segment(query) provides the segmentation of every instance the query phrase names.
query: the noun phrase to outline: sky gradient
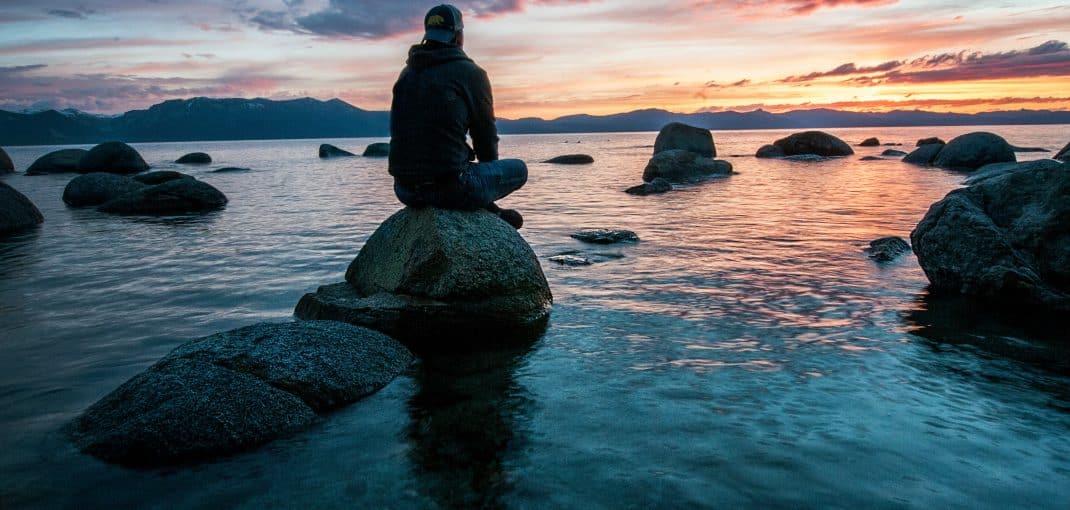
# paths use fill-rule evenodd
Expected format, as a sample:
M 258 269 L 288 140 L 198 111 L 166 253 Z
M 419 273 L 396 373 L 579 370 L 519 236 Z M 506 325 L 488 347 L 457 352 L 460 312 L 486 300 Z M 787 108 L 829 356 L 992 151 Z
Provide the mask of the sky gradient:
M 1070 109 L 1070 3 L 1053 1 L 773 0 L 706 1 L 700 0 L 479 0 L 454 2 L 465 14 L 466 52 L 491 75 L 498 117 L 557 117 L 576 113 L 605 114 L 655 107 L 680 112 L 766 109 L 774 112 L 819 107 L 861 111 L 904 109 L 965 112 L 1028 109 Z M 0 0 L 0 110 L 71 108 L 98 113 L 120 113 L 169 99 L 195 97 L 340 98 L 360 108 L 388 110 L 392 85 L 404 63 L 408 48 L 420 40 L 422 16 L 437 1 L 285 0 L 33 0 Z

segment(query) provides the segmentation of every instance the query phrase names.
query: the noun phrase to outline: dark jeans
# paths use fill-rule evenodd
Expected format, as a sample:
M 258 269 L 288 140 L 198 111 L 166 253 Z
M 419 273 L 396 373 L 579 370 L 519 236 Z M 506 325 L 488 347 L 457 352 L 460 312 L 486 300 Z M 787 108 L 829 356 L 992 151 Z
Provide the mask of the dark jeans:
M 484 208 L 522 187 L 527 182 L 527 167 L 523 161 L 516 159 L 506 159 L 489 162 L 472 163 L 455 179 L 417 184 L 402 184 L 395 181 L 395 194 L 403 204 L 413 207 L 429 206 L 450 209 L 473 210 Z

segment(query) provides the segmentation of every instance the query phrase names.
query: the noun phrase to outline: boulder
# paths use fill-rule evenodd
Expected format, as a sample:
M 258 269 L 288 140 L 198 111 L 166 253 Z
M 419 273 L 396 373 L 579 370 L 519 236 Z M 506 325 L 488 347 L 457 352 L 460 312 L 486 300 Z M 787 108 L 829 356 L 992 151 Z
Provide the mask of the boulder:
M 124 174 L 138 173 L 150 169 L 148 165 L 137 151 L 125 143 L 114 141 L 100 144 L 92 148 L 83 156 L 78 165 L 78 171 L 82 173 L 101 172 Z
M 1060 160 L 1066 162 L 1070 162 L 1070 143 L 1069 143 L 1055 155 L 1053 159 Z
M 158 185 L 143 187 L 108 200 L 97 208 L 102 212 L 125 214 L 162 215 L 206 212 L 223 208 L 228 202 L 227 197 L 217 189 L 207 183 L 191 178 L 170 180 Z
M 80 160 L 89 152 L 83 149 L 63 149 L 48 153 L 35 160 L 33 164 L 26 170 L 26 175 L 40 175 L 58 173 L 77 173 Z
M 630 194 L 643 196 L 647 195 L 663 193 L 673 190 L 672 184 L 667 180 L 661 177 L 658 177 L 647 183 L 645 183 L 626 189 L 625 192 Z
M 570 165 L 587 164 L 591 164 L 595 161 L 590 155 L 582 154 L 571 154 L 567 155 L 561 155 L 544 161 L 544 163 Z
M 1042 159 L 1020 163 L 998 163 L 987 165 L 970 174 L 965 180 L 963 184 L 970 185 L 975 184 L 986 179 L 1012 172 L 1025 171 L 1032 171 L 1042 169 L 1057 169 L 1063 166 L 1065 163 L 1051 159 Z
M 305 428 L 321 413 L 348 404 L 380 389 L 409 366 L 414 356 L 397 342 L 377 332 L 337 322 L 313 321 L 278 324 L 259 324 L 189 341 L 88 408 L 68 429 L 77 448 L 106 461 L 128 465 L 157 466 L 208 459 L 249 449 Z
M 716 150 L 711 132 L 707 129 L 692 126 L 676 122 L 672 122 L 664 126 L 660 131 L 655 141 L 654 150 L 655 156 L 663 151 L 678 150 L 689 151 L 708 158 L 716 157 Z
M 305 294 L 294 312 L 299 318 L 337 320 L 371 327 L 415 343 L 447 342 L 441 331 L 451 331 L 450 344 L 484 340 L 486 332 L 501 342 L 505 331 L 533 330 L 545 324 L 552 305 L 552 294 L 535 253 L 514 228 L 487 211 L 459 211 L 427 207 L 402 209 L 383 222 L 368 240 L 346 272 L 345 282 L 320 287 L 316 293 Z
M 911 234 L 913 249 L 931 284 L 930 290 L 935 293 L 963 294 L 997 302 L 1003 305 L 1032 307 L 1070 312 L 1070 171 L 1064 165 L 1037 168 L 1027 171 L 1012 171 L 986 178 L 968 187 L 955 190 L 933 205 Z
M 134 175 L 132 178 L 137 181 L 147 185 L 155 185 L 177 179 L 192 179 L 192 176 L 175 171 L 155 171 L 146 173 Z
M 0 236 L 8 235 L 37 225 L 43 222 L 44 218 L 38 209 L 27 197 L 4 182 L 0 182 Z
M 910 245 L 904 240 L 897 236 L 889 236 L 880 238 L 870 242 L 868 247 L 864 250 L 870 258 L 878 262 L 888 262 L 893 260 L 906 253 L 911 251 Z
M 178 164 L 209 164 L 212 162 L 212 158 L 207 153 L 199 152 L 195 152 L 184 155 L 174 162 Z
M 916 144 L 916 147 L 920 147 L 924 145 L 937 144 L 943 145 L 947 143 L 941 139 L 937 137 L 931 137 L 927 138 L 919 139 Z
M 65 188 L 62 199 L 67 204 L 74 207 L 96 206 L 117 198 L 131 192 L 143 189 L 146 185 L 128 176 L 99 172 L 77 176 L 71 180 Z
M 0 174 L 9 173 L 14 173 L 14 165 L 8 154 L 0 147 Z
M 373 143 L 367 146 L 362 155 L 365 157 L 388 157 L 390 152 L 390 143 L 380 142 L 378 143 Z
M 776 146 L 771 144 L 767 144 L 758 149 L 754 157 L 761 158 L 781 158 L 787 156 L 782 149 Z
M 644 181 L 648 182 L 660 177 L 672 182 L 690 183 L 703 181 L 711 178 L 728 176 L 733 173 L 731 164 L 726 161 L 712 159 L 690 151 L 675 149 L 660 152 L 654 155 L 647 164 L 642 177 Z
M 925 144 L 920 146 L 902 159 L 903 162 L 922 166 L 930 166 L 944 147 L 944 144 L 936 143 Z
M 349 152 L 329 144 L 321 144 L 319 148 L 319 157 L 322 158 L 349 157 L 355 157 L 355 154 Z
M 854 151 L 849 145 L 842 140 L 832 135 L 819 131 L 807 131 L 805 132 L 797 133 L 775 141 L 773 145 L 781 149 L 786 156 L 813 154 L 826 157 L 844 156 L 853 155 Z
M 859 146 L 866 147 L 872 147 L 881 145 L 878 139 L 874 137 L 866 139 L 859 144 Z
M 973 171 L 988 164 L 1010 162 L 1016 161 L 1016 155 L 1012 148 L 1006 140 L 999 136 L 988 132 L 975 132 L 956 137 L 943 147 L 932 163 L 935 166 L 948 169 L 962 171 Z
M 638 242 L 639 238 L 634 232 L 627 230 L 601 229 L 587 229 L 574 233 L 569 236 L 583 242 L 598 244 L 612 244 L 624 242 Z
M 903 151 L 891 149 L 886 149 L 888 150 L 883 151 L 881 155 L 891 157 L 902 157 L 907 156 L 907 153 Z

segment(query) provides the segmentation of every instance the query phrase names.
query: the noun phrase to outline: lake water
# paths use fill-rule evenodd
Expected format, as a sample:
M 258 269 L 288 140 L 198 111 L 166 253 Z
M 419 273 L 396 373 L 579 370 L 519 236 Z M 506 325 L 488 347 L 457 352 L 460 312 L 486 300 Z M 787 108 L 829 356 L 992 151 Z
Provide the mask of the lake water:
M 929 300 L 924 275 L 912 254 L 883 267 L 867 259 L 861 248 L 885 234 L 907 238 L 930 204 L 961 184 L 964 175 L 888 161 L 859 161 L 888 147 L 856 148 L 856 156 L 816 164 L 758 159 L 748 156 L 788 131 L 715 132 L 719 156 L 732 162 L 739 174 L 657 196 L 635 197 L 621 191 L 639 182 L 656 133 L 504 136 L 501 154 L 529 161 L 529 184 L 499 204 L 521 210 L 527 222 L 521 231 L 542 262 L 556 301 L 544 336 L 528 348 L 419 363 L 380 392 L 325 417 L 306 432 L 218 462 L 158 470 L 134 470 L 111 466 L 77 452 L 65 439 L 61 427 L 94 402 L 186 340 L 262 321 L 289 321 L 300 295 L 337 280 L 377 225 L 398 209 L 384 159 L 319 160 L 317 146 L 325 141 L 358 152 L 373 139 L 137 144 L 148 163 L 162 169 L 185 152 L 208 151 L 215 165 L 180 168 L 223 190 L 231 200 L 225 210 L 207 215 L 163 218 L 122 217 L 65 207 L 60 196 L 71 175 L 3 178 L 37 203 L 47 220 L 39 229 L 0 242 L 0 507 L 319 508 L 513 507 L 518 508 L 1066 508 L 1070 497 L 1070 372 L 1066 330 L 1057 324 L 1022 327 L 966 305 Z M 872 135 L 910 150 L 918 138 L 990 129 L 1019 146 L 1062 147 L 1070 137 L 1070 126 L 828 129 L 853 145 Z M 591 227 L 630 228 L 643 239 L 638 244 L 604 247 L 583 246 L 568 234 Z M 547 258 L 574 249 L 600 262 L 586 267 L 560 267 Z M 6 147 L 20 171 L 53 147 Z M 565 153 L 590 153 L 593 166 L 554 166 L 537 162 Z M 208 174 L 220 166 L 251 167 L 250 173 Z M 1022 153 L 1020 160 L 1050 157 L 1053 153 Z

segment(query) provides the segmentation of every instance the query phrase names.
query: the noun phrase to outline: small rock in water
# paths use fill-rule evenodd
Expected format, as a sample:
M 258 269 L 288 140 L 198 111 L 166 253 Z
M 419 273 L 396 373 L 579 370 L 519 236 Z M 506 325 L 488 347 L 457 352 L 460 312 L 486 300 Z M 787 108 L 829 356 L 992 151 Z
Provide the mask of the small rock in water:
M 584 242 L 599 244 L 611 244 L 623 242 L 637 242 L 641 239 L 633 232 L 628 230 L 596 229 L 588 229 L 572 234 L 571 237 Z
M 903 157 L 907 155 L 907 153 L 899 150 L 888 149 L 883 151 L 881 155 L 891 157 Z
M 212 170 L 211 173 L 233 173 L 250 172 L 251 170 L 250 168 L 242 167 L 225 167 L 214 170 Z
M 664 193 L 673 190 L 672 184 L 668 180 L 658 177 L 647 183 L 645 183 L 626 189 L 625 192 L 631 194 L 644 196 L 646 195 Z
M 77 173 L 79 162 L 89 151 L 82 149 L 62 149 L 60 150 L 51 152 L 40 157 L 26 170 L 26 175 L 39 175 L 59 173 Z
M 805 131 L 777 140 L 772 144 L 778 147 L 788 156 L 811 155 L 817 155 L 826 157 L 845 156 L 853 155 L 854 151 L 846 142 L 830 134 L 820 131 Z
M 1052 152 L 1049 150 L 1044 148 L 1032 147 L 1024 147 L 1012 146 L 1012 150 L 1015 152 Z
M 586 266 L 594 264 L 589 258 L 571 254 L 562 254 L 549 257 L 549 260 L 561 265 L 572 266 Z
M 920 147 L 924 145 L 935 144 L 939 144 L 943 145 L 947 143 L 940 138 L 934 137 L 919 139 L 916 144 L 916 147 Z
M 390 143 L 379 142 L 370 144 L 365 150 L 362 155 L 364 157 L 388 157 L 390 152 Z
M 866 156 L 862 158 L 859 159 L 862 161 L 882 161 L 885 159 L 884 158 L 873 156 Z
M 756 152 L 755 157 L 760 158 L 781 158 L 786 155 L 782 149 L 772 144 L 768 144 L 763 146 Z
M 594 162 L 594 158 L 589 155 L 583 154 L 571 154 L 567 155 L 561 155 L 544 161 L 544 163 L 569 165 L 590 164 Z
M 319 148 L 319 157 L 322 158 L 349 157 L 355 157 L 356 155 L 329 144 L 321 144 Z
M 865 249 L 871 259 L 880 262 L 888 262 L 911 250 L 910 245 L 902 238 L 894 236 L 880 238 L 870 242 L 869 247 Z
M 174 162 L 178 164 L 209 164 L 212 162 L 212 158 L 207 153 L 199 152 L 195 152 L 184 155 Z
M 871 137 L 866 139 L 859 144 L 859 146 L 868 147 L 879 146 L 880 144 L 879 140 L 875 137 Z

